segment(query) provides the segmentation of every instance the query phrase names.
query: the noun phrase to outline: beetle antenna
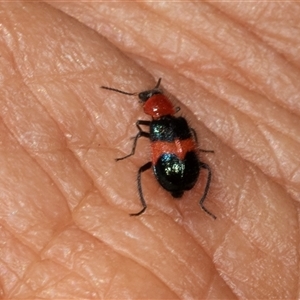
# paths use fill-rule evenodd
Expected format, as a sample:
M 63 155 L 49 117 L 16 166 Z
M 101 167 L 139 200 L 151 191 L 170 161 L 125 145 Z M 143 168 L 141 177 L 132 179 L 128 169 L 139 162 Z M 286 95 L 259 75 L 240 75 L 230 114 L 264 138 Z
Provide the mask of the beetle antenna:
M 120 90 L 114 88 L 103 86 L 101 86 L 101 88 L 108 90 L 114 91 L 119 93 L 127 95 L 132 95 L 130 96 L 134 95 L 137 95 L 137 93 L 131 93 Z
M 157 83 L 155 87 L 156 88 L 154 89 L 159 88 L 162 78 L 159 78 Z
M 123 94 L 132 96 L 134 95 L 138 95 L 138 93 L 131 93 L 127 92 L 117 89 L 109 87 L 103 86 L 100 87 L 107 90 L 109 90 Z M 159 78 L 157 83 L 154 89 L 155 89 L 159 88 L 162 78 Z

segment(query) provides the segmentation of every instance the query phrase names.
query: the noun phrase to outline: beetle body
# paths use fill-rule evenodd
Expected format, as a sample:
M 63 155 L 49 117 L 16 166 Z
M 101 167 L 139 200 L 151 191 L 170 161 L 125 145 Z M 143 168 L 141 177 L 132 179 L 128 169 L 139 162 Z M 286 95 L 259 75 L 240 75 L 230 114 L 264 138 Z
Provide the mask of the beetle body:
M 166 190 L 175 198 L 180 198 L 184 192 L 193 188 L 199 177 L 200 170 L 205 168 L 208 172 L 208 176 L 207 181 L 203 195 L 199 202 L 202 209 L 212 217 L 216 219 L 214 215 L 206 209 L 203 204 L 209 189 L 211 178 L 211 171 L 209 166 L 199 160 L 197 151 L 210 152 L 214 152 L 205 150 L 198 149 L 196 133 L 188 124 L 185 118 L 174 116 L 180 109 L 174 107 L 170 100 L 165 96 L 159 87 L 161 80 L 160 78 L 153 89 L 138 93 L 129 93 L 116 89 L 102 86 L 102 88 L 128 95 L 137 95 L 142 103 L 145 114 L 150 115 L 152 119 L 151 121 L 145 120 L 139 120 L 135 123 L 139 131 L 135 137 L 131 153 L 116 160 L 122 160 L 134 155 L 137 142 L 140 137 L 145 137 L 150 140 L 151 154 L 151 160 L 139 169 L 137 178 L 139 194 L 143 209 L 137 213 L 129 214 L 132 216 L 137 216 L 141 214 L 146 210 L 147 206 L 143 195 L 141 181 L 141 174 L 152 167 L 155 176 L 160 185 Z M 145 126 L 149 127 L 149 131 L 144 131 L 141 126 Z
M 163 188 L 170 192 L 174 198 L 179 198 L 183 195 L 184 191 L 192 189 L 198 179 L 200 170 L 200 165 L 198 157 L 196 153 L 196 145 L 189 127 L 185 119 L 181 117 L 175 117 L 170 115 L 166 115 L 152 121 L 150 125 L 150 135 L 152 158 L 152 167 L 157 180 Z

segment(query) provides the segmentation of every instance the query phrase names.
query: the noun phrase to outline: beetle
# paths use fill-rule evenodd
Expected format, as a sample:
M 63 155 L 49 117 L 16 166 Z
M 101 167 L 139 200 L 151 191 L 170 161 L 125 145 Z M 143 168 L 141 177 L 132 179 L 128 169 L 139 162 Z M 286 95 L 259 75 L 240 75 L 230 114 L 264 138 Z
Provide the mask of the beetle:
M 151 160 L 139 168 L 137 178 L 138 191 L 141 203 L 143 208 L 137 213 L 131 213 L 130 216 L 138 216 L 145 212 L 147 205 L 143 195 L 141 180 L 141 174 L 146 171 L 152 168 L 155 176 L 160 185 L 166 190 L 175 198 L 181 198 L 185 191 L 191 190 L 197 182 L 201 169 L 207 170 L 208 174 L 207 180 L 203 195 L 199 202 L 201 208 L 215 220 L 216 216 L 203 206 L 210 187 L 212 173 L 209 165 L 199 160 L 197 151 L 208 152 L 212 153 L 215 151 L 209 150 L 198 149 L 198 145 L 197 136 L 195 130 L 189 126 L 185 118 L 174 116 L 181 108 L 175 107 L 160 88 L 161 77 L 153 89 L 148 90 L 137 93 L 132 93 L 109 87 L 101 86 L 101 88 L 127 95 L 133 96 L 137 96 L 143 105 L 143 109 L 146 114 L 151 116 L 152 120 L 137 120 L 136 125 L 138 132 L 134 138 L 134 140 L 131 153 L 123 157 L 115 159 L 118 161 L 125 159 L 135 154 L 136 145 L 139 138 L 144 137 L 150 140 L 151 153 L 152 155 Z M 144 131 L 141 126 L 149 127 L 149 131 Z

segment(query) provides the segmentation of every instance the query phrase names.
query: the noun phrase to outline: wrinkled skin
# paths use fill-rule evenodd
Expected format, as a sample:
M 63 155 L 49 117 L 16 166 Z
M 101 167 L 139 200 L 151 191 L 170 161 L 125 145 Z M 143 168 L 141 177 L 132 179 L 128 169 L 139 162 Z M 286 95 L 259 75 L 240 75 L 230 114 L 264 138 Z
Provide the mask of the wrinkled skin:
M 300 52 L 299 4 L 293 3 L 189 3 L 17 3 L 0 3 L 1 114 L 0 243 L 1 258 L 0 271 L 0 293 L 3 298 L 57 298 L 158 299 L 299 298 L 298 252 L 299 238 L 300 160 L 299 156 L 300 140 Z M 140 139 L 135 156 L 116 163 L 114 159 L 130 152 L 137 119 L 147 119 L 136 98 L 100 89 L 101 84 L 136 93 L 151 88 L 159 77 L 163 77 L 162 86 L 182 110 L 177 114 L 185 116 L 196 131 L 201 149 L 213 149 L 215 154 L 201 153 L 201 159 L 212 167 L 213 179 L 205 206 L 217 216 L 216 221 L 203 212 L 197 203 L 201 197 L 207 174 L 203 171 L 195 188 L 185 194 L 181 200 L 175 200 L 158 185 L 150 171 L 143 174 L 142 182 L 148 209 L 140 217 L 131 217 L 127 214 L 141 210 L 136 187 L 136 173 L 139 167 L 149 160 L 148 140 Z

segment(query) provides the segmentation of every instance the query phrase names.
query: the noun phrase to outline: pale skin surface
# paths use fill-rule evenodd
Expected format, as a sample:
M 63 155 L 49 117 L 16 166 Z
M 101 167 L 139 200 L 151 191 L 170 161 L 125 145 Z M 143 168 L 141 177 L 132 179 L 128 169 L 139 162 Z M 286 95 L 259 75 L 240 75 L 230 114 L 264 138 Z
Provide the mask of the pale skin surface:
M 300 106 L 299 4 L 255 3 L 201 3 L 153 4 L 147 3 L 83 3 L 55 4 L 56 10 L 48 4 L 21 3 L 2 3 L 0 10 L 1 109 L 0 246 L 0 295 L 5 298 L 127 298 L 235 299 L 299 298 L 299 272 L 298 268 L 300 176 L 299 166 L 300 130 L 299 122 Z M 201 154 L 201 159 L 212 167 L 213 180 L 205 206 L 218 217 L 214 220 L 202 211 L 197 204 L 203 191 L 207 173 L 203 171 L 195 188 L 178 201 L 159 187 L 151 171 L 143 175 L 143 186 L 148 208 L 144 215 L 135 218 L 127 215 L 140 209 L 136 185 L 136 171 L 149 160 L 148 140 L 140 140 L 135 157 L 116 163 L 114 158 L 130 153 L 137 119 L 147 119 L 136 98 L 102 90 L 101 84 L 133 92 L 152 88 L 159 77 L 163 77 L 162 86 L 175 97 L 174 103 L 197 131 L 201 149 L 215 149 L 215 154 Z

